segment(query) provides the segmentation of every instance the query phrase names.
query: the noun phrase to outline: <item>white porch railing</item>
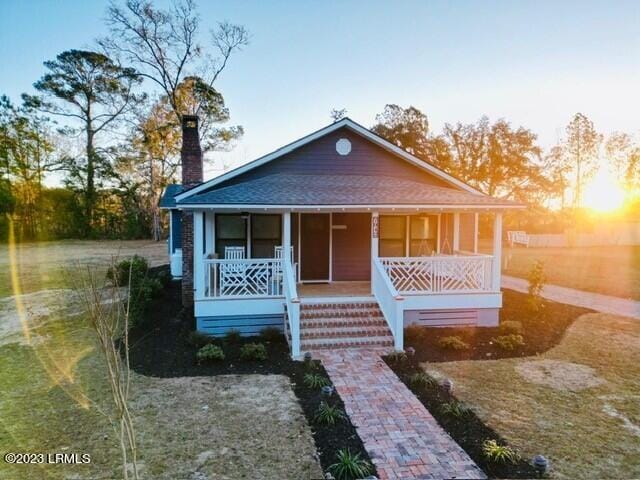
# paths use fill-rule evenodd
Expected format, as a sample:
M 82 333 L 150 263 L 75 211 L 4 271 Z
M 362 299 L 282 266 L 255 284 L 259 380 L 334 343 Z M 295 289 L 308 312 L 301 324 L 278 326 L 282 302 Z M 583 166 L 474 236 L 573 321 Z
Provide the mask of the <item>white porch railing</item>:
M 403 350 L 403 335 L 404 319 L 403 298 L 392 283 L 384 268 L 380 258 L 374 258 L 371 279 L 373 292 L 391 332 L 394 338 L 394 346 L 395 350 Z
M 486 255 L 455 255 L 451 256 L 413 257 L 387 257 L 379 259 L 384 270 L 390 281 L 398 292 L 403 295 L 419 294 L 464 293 L 482 293 L 492 291 L 492 256 Z
M 300 357 L 300 301 L 297 294 L 296 284 L 293 265 L 289 257 L 285 256 L 283 264 L 283 289 L 285 298 L 286 312 L 286 320 L 288 323 L 291 339 L 291 353 L 293 358 Z
M 205 297 L 210 298 L 266 298 L 283 296 L 283 264 L 281 259 L 204 259 L 205 269 Z

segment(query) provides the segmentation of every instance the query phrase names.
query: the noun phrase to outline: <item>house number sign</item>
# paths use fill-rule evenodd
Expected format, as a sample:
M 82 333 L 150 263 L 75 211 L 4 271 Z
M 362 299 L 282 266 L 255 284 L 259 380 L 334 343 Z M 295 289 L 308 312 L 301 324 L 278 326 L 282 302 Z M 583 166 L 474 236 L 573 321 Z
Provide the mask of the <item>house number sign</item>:
M 379 236 L 379 217 L 377 216 L 373 216 L 372 219 L 372 238 L 378 238 Z

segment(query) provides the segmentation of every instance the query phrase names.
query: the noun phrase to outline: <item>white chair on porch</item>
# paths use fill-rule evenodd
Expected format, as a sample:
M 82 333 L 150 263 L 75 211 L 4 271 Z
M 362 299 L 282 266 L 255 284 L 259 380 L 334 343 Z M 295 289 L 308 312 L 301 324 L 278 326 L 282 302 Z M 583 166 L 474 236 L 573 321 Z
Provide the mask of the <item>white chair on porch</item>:
M 220 289 L 222 294 L 231 295 L 235 293 L 241 294 L 246 285 L 246 264 L 243 262 L 230 262 L 228 263 L 222 263 L 220 267 Z M 245 260 L 245 247 L 225 247 L 225 260 Z

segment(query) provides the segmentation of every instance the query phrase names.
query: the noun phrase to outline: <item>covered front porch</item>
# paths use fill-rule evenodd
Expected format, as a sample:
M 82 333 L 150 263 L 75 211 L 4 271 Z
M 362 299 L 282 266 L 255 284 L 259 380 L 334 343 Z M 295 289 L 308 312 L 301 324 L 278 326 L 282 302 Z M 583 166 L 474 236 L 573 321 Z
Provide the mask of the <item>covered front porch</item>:
M 485 310 L 474 317 L 479 325 L 487 319 L 487 312 L 491 312 L 490 323 L 497 320 L 497 309 L 501 306 L 500 285 L 501 211 L 481 213 L 494 215 L 494 255 L 477 254 L 479 211 L 464 209 L 403 210 L 366 208 L 362 210 L 328 210 L 281 211 L 254 209 L 242 212 L 225 210 L 200 210 L 193 213 L 193 230 L 195 314 L 199 321 L 220 325 L 228 318 L 231 329 L 236 323 L 243 326 L 242 318 L 263 318 L 257 326 L 282 325 L 283 313 L 290 333 L 293 355 L 299 355 L 300 304 L 306 302 L 350 301 L 376 301 L 393 335 L 395 348 L 402 349 L 402 332 L 405 323 L 422 319 L 426 311 L 443 311 L 462 309 L 466 312 Z

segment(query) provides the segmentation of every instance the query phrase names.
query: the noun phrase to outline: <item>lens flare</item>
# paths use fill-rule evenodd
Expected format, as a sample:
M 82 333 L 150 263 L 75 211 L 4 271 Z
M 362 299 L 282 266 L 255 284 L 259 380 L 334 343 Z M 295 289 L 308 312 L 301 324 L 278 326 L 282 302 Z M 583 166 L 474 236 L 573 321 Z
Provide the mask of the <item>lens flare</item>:
M 606 169 L 600 168 L 592 180 L 586 187 L 584 191 L 583 202 L 584 206 L 601 213 L 612 212 L 619 209 L 624 205 L 625 199 L 625 189 L 618 183 L 610 172 Z

